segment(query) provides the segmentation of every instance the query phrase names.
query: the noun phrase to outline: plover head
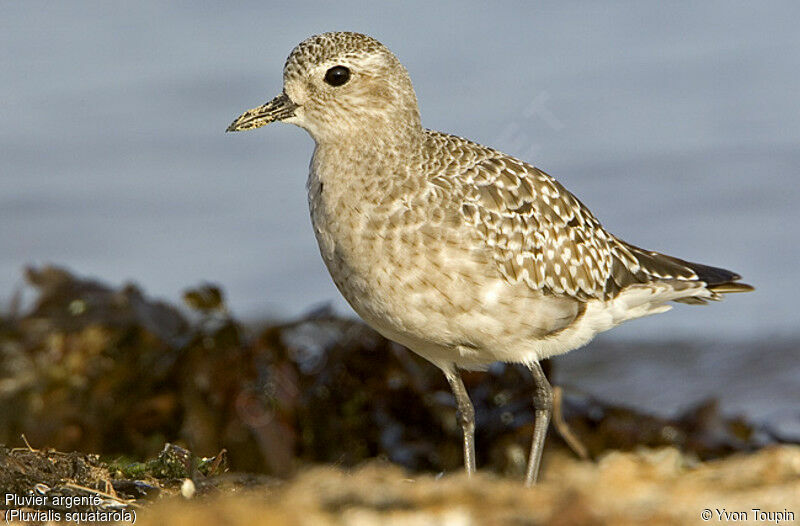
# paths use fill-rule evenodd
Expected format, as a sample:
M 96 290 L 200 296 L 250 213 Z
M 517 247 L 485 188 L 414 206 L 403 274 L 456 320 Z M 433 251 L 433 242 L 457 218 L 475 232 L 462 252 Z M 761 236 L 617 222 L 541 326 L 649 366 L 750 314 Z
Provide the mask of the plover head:
M 300 43 L 290 54 L 285 64 L 283 75 L 284 84 L 282 93 L 264 105 L 247 111 L 239 117 L 228 127 L 227 131 L 239 131 L 257 128 L 276 121 L 295 124 L 307 130 L 317 143 L 339 141 L 357 136 L 374 137 L 386 134 L 402 135 L 401 131 L 421 128 L 416 97 L 407 71 L 391 51 L 371 37 L 351 32 L 334 32 L 313 36 Z

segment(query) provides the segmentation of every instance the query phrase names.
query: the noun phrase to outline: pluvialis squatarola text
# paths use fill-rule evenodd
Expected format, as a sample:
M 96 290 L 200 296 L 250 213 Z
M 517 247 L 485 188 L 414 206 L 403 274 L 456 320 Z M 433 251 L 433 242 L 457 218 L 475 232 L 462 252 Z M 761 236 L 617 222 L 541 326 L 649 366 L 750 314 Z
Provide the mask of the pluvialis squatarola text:
M 669 302 L 703 304 L 726 293 L 751 291 L 751 286 L 736 282 L 741 276 L 727 270 L 694 263 L 633 246 L 608 233 L 587 208 L 552 177 L 528 163 L 463 138 L 422 128 L 414 89 L 406 69 L 388 49 L 371 37 L 345 31 L 312 36 L 293 49 L 283 68 L 283 92 L 264 105 L 243 113 L 226 131 L 252 130 L 278 120 L 305 128 L 316 142 L 308 180 L 309 207 L 320 251 L 335 284 L 356 312 L 377 331 L 429 360 L 443 371 L 455 396 L 464 439 L 464 462 L 467 473 L 475 472 L 474 410 L 459 373 L 459 368 L 481 368 L 496 361 L 526 364 L 534 378 L 534 432 L 525 483 L 535 483 L 554 398 L 539 361 L 585 345 L 597 334 L 632 319 L 670 310 Z

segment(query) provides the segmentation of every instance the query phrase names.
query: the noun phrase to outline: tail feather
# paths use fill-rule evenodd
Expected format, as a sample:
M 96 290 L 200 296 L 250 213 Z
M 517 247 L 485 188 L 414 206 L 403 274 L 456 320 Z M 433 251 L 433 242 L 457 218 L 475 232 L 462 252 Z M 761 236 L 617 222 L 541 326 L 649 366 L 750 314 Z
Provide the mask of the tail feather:
M 696 273 L 700 281 L 704 281 L 707 285 L 708 289 L 716 293 L 732 293 L 747 292 L 755 290 L 750 284 L 736 282 L 741 279 L 740 275 L 731 271 L 724 269 L 701 264 L 684 261 L 684 263 Z
M 709 286 L 708 288 L 713 291 L 717 293 L 733 293 L 750 292 L 755 290 L 755 288 L 749 284 L 743 283 L 728 282 L 721 284 Z

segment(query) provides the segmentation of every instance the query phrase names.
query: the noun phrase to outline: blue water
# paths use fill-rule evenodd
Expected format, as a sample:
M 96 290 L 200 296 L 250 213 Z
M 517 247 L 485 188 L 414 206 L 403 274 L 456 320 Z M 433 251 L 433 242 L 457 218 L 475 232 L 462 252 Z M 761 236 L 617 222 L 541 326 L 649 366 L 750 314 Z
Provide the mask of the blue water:
M 176 302 L 184 288 L 208 280 L 224 286 L 234 312 L 243 317 L 294 316 L 320 303 L 331 302 L 343 313 L 349 313 L 321 263 L 308 218 L 304 185 L 313 142 L 301 129 L 280 125 L 242 134 L 223 134 L 233 117 L 280 92 L 282 63 L 293 46 L 311 34 L 328 30 L 356 30 L 374 35 L 394 50 L 412 74 L 426 126 L 463 135 L 529 160 L 556 177 L 583 200 L 610 230 L 632 243 L 740 272 L 759 291 L 704 308 L 677 306 L 673 312 L 619 327 L 606 338 L 653 340 L 702 337 L 710 341 L 765 341 L 797 335 L 800 175 L 800 3 L 715 2 L 655 5 L 624 2 L 485 5 L 477 2 L 383 4 L 346 2 L 324 5 L 300 2 L 219 4 L 142 1 L 134 2 L 4 2 L 0 9 L 0 297 L 8 298 L 21 283 L 21 267 L 51 261 L 116 284 L 133 279 L 148 292 Z M 777 368 L 796 367 L 797 360 L 788 354 L 773 358 Z M 724 351 L 714 347 L 712 357 L 725 361 Z

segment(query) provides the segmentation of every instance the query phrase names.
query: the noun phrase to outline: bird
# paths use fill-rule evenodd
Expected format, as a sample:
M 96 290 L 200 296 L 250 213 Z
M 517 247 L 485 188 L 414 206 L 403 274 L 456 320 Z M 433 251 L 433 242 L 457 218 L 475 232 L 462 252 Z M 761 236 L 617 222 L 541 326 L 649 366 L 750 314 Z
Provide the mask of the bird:
M 474 409 L 459 371 L 483 369 L 495 362 L 524 364 L 533 376 L 534 431 L 525 476 L 526 487 L 537 482 L 545 438 L 553 408 L 553 390 L 542 369 L 541 361 L 586 345 L 594 336 L 626 321 L 668 311 L 671 303 L 704 304 L 725 294 L 755 290 L 732 271 L 683 260 L 629 244 L 607 231 L 583 203 L 550 175 L 522 160 L 461 137 L 424 128 L 410 75 L 395 55 L 375 38 L 355 32 L 329 32 L 308 37 L 291 51 L 283 67 L 283 91 L 268 102 L 243 113 L 225 130 L 229 132 L 255 129 L 276 121 L 305 128 L 315 142 L 307 183 L 309 210 L 321 256 L 336 286 L 355 312 L 377 332 L 417 353 L 442 370 L 452 390 L 463 437 L 464 467 L 468 476 L 476 472 Z

